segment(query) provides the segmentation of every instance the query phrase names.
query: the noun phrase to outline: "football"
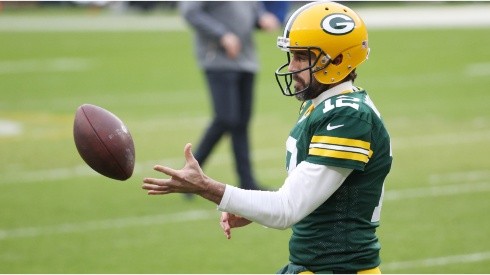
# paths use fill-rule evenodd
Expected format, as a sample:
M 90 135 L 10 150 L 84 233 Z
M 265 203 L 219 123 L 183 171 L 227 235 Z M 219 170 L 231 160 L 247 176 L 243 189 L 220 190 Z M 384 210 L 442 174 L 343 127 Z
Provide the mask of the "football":
M 122 121 L 114 114 L 101 107 L 90 104 L 82 104 L 76 111 L 74 122 L 73 132 L 75 144 L 78 151 L 83 160 L 94 170 L 104 176 L 114 179 L 123 181 L 129 179 L 132 175 L 135 163 L 135 151 L 133 139 L 128 129 Z

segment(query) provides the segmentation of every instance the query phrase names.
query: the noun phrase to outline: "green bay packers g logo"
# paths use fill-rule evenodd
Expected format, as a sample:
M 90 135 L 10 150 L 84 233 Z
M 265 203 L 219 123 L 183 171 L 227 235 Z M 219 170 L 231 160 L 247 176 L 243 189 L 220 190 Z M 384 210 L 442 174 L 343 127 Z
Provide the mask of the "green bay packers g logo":
M 337 35 L 341 35 L 349 33 L 355 28 L 355 23 L 353 19 L 346 15 L 337 13 L 329 15 L 322 20 L 321 25 L 322 29 L 326 32 L 330 34 Z

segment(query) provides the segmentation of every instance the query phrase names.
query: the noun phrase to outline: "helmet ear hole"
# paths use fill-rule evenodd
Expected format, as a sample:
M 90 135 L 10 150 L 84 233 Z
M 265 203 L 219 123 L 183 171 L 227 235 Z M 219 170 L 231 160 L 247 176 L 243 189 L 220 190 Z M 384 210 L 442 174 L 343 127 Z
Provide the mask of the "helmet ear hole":
M 332 64 L 335 65 L 340 65 L 342 63 L 343 59 L 343 55 L 341 54 L 339 55 L 335 58 L 332 60 Z

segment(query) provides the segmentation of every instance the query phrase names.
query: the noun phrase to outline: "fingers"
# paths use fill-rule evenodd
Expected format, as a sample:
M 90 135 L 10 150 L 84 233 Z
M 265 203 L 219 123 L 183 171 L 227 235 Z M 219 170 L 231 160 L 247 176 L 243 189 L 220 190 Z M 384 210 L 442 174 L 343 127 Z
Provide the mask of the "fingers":
M 144 178 L 143 181 L 145 183 L 153 185 L 163 185 L 163 180 L 154 178 Z
M 191 143 L 187 143 L 184 148 L 184 155 L 185 153 L 186 157 L 189 152 L 192 154 L 191 149 L 192 149 L 192 145 Z
M 220 224 L 227 239 L 231 239 L 231 227 L 229 223 L 229 213 L 223 212 L 221 215 Z
M 173 169 L 169 167 L 160 165 L 154 165 L 154 170 L 161 172 L 169 176 L 174 177 L 181 178 L 178 170 Z M 188 163 L 195 161 L 196 161 L 194 156 L 192 152 L 192 145 L 191 143 L 187 143 L 184 148 L 184 153 L 187 164 Z
M 153 178 L 146 178 L 143 180 L 144 184 L 142 185 L 142 189 L 148 190 L 148 194 L 151 195 L 161 195 L 171 193 L 171 189 L 166 185 L 166 180 L 157 179 Z
M 187 143 L 184 148 L 184 153 L 187 164 L 188 163 L 195 160 L 194 156 L 192 152 L 192 145 L 191 143 Z
M 159 195 L 187 191 L 180 188 L 183 186 L 179 183 L 182 181 L 185 174 L 182 170 L 176 170 L 166 166 L 159 165 L 155 165 L 153 169 L 156 171 L 163 173 L 171 177 L 170 179 L 145 178 L 143 181 L 142 189 L 148 190 L 148 195 Z M 192 161 L 197 162 L 194 157 L 191 150 L 193 146 L 189 143 L 184 146 L 184 152 L 187 164 Z
M 172 169 L 172 168 L 160 165 L 155 165 L 153 169 L 156 171 L 162 172 L 163 173 L 169 176 L 174 177 L 178 177 L 178 170 Z

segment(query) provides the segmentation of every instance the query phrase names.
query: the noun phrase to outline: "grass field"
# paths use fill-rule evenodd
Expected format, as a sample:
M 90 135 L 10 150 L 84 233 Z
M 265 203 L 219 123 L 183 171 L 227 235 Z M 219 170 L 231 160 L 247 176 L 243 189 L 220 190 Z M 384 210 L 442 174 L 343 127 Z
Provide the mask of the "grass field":
M 211 203 L 198 199 L 188 201 L 179 195 L 149 197 L 140 189 L 142 177 L 158 175 L 151 168 L 158 163 L 179 167 L 183 164 L 183 147 L 186 142 L 197 143 L 211 114 L 204 81 L 193 57 L 191 34 L 185 31 L 91 32 L 4 32 L 0 35 L 0 273 L 272 273 L 287 262 L 287 243 L 290 231 L 278 231 L 254 225 L 234 231 L 232 240 L 226 240 L 218 225 L 219 214 Z M 358 85 L 367 89 L 381 112 L 391 133 L 394 153 L 394 166 L 387 180 L 385 200 L 378 234 L 382 243 L 382 270 L 387 273 L 490 273 L 490 162 L 487 157 L 490 153 L 490 28 L 466 28 L 462 29 L 392 30 L 370 30 L 371 57 L 359 70 Z M 293 99 L 282 96 L 272 73 L 286 58 L 275 46 L 275 35 L 258 33 L 257 38 L 262 66 L 256 87 L 256 102 L 252 128 L 252 154 L 257 175 L 262 184 L 272 189 L 280 186 L 284 178 L 284 145 L 290 128 L 295 121 L 299 103 Z M 73 143 L 72 130 L 74 111 L 82 103 L 91 103 L 108 108 L 127 123 L 135 142 L 137 163 L 134 176 L 126 182 L 117 182 L 95 174 L 82 162 Z M 223 140 L 204 169 L 210 176 L 234 184 L 235 178 L 228 140 Z

